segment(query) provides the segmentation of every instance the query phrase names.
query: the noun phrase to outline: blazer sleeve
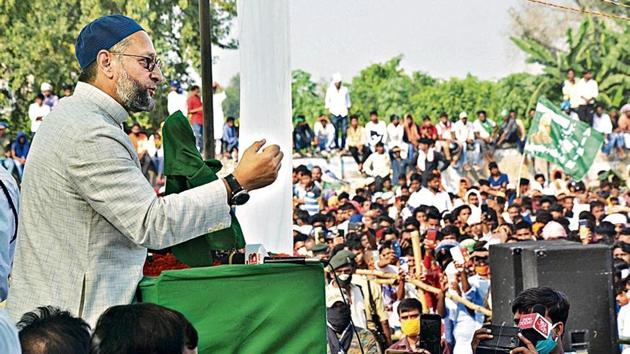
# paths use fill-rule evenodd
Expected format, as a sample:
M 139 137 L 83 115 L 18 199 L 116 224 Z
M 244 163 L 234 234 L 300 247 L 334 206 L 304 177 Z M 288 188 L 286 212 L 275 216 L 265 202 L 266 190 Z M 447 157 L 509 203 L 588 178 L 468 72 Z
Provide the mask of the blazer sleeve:
M 183 192 L 162 197 L 158 197 L 150 184 L 137 166 L 132 146 L 122 131 L 115 127 L 94 130 L 82 137 L 76 137 L 66 168 L 69 176 L 79 194 L 97 213 L 101 215 L 134 243 L 151 249 L 160 249 L 172 246 L 210 232 L 226 228 L 231 225 L 230 209 L 227 203 L 227 191 L 221 179 Z

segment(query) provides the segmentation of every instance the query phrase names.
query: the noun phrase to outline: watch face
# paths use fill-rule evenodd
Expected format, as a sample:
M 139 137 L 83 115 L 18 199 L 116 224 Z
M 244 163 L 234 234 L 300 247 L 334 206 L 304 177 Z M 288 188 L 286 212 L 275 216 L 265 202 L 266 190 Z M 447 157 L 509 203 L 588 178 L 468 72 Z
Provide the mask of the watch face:
M 234 205 L 242 205 L 246 203 L 249 199 L 250 197 L 248 193 L 244 191 L 240 191 L 234 196 L 232 200 Z

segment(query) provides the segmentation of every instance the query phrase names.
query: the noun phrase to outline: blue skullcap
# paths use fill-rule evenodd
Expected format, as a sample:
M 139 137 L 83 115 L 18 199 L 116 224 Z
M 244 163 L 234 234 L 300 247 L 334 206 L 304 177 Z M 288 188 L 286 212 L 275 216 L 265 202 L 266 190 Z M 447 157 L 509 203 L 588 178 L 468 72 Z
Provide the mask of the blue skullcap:
M 122 15 L 116 15 L 104 16 L 97 19 L 85 26 L 81 31 L 76 41 L 75 48 L 75 54 L 79 62 L 81 69 L 84 69 L 94 62 L 99 51 L 104 49 L 107 50 L 130 35 L 143 29 L 137 22 L 132 19 Z

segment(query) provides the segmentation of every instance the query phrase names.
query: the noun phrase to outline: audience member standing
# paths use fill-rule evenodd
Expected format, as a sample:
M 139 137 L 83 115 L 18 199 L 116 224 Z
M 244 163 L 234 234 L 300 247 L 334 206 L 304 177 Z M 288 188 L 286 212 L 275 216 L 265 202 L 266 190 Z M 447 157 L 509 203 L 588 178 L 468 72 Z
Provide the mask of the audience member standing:
M 41 124 L 46 115 L 50 114 L 51 108 L 49 105 L 44 104 L 44 100 L 45 98 L 43 94 L 38 94 L 35 99 L 33 103 L 29 106 L 28 113 L 31 123 L 31 132 L 33 137 Z
M 593 109 L 596 99 L 599 94 L 597 82 L 592 78 L 592 74 L 590 70 L 584 70 L 583 77 L 576 85 L 575 90 L 577 97 L 578 106 L 577 110 L 578 116 L 580 120 L 587 123 L 592 127 L 592 121 Z
M 366 139 L 368 143 L 368 146 L 373 153 L 376 149 L 376 146 L 378 142 L 385 144 L 387 137 L 387 128 L 386 123 L 378 119 L 378 113 L 375 111 L 370 111 L 370 121 L 366 123 L 365 127 Z
M 224 136 L 225 119 L 222 105 L 227 96 L 224 89 L 218 82 L 214 82 L 212 87 L 213 91 L 213 125 L 215 144 L 215 156 L 219 156 L 221 152 L 223 134 Z
M 346 133 L 348 126 L 348 110 L 351 106 L 350 96 L 347 88 L 342 85 L 342 79 L 340 73 L 335 73 L 333 76 L 332 81 L 326 92 L 325 101 L 325 107 L 329 110 L 335 130 L 335 136 L 334 140 L 335 146 L 340 149 L 344 149 L 346 141 Z
M 51 84 L 47 83 L 42 83 L 40 90 L 44 97 L 44 104 L 50 107 L 51 110 L 56 106 L 59 101 L 59 100 L 58 96 L 53 93 L 53 88 Z
M 170 91 L 167 96 L 167 109 L 169 116 L 179 110 L 186 116 L 188 115 L 187 99 L 184 93 L 180 83 L 178 80 L 170 80 Z
M 190 88 L 190 94 L 187 100 L 187 106 L 191 124 L 196 140 L 196 144 L 199 151 L 203 151 L 203 106 L 202 101 L 200 95 L 200 90 L 199 86 L 195 85 Z

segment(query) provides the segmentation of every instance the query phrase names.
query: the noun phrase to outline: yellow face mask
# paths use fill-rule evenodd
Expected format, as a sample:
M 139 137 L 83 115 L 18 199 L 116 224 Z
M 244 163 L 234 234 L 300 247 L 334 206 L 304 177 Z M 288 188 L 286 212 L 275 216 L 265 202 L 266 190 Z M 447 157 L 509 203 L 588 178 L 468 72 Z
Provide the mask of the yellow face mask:
M 402 333 L 406 336 L 418 336 L 420 333 L 420 320 L 418 319 L 406 319 L 400 321 L 401 325 L 401 329 Z

